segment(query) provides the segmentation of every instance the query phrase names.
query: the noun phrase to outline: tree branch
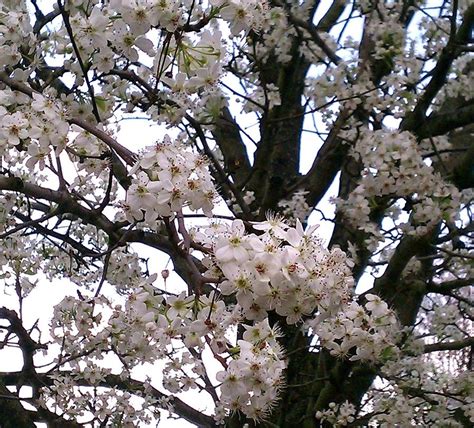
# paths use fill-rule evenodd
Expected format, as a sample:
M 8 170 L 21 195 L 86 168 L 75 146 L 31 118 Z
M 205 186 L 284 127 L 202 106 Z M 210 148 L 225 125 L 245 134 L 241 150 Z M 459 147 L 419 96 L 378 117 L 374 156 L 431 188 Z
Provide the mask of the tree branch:
M 176 414 L 199 427 L 206 428 L 213 428 L 217 426 L 211 416 L 206 415 L 190 406 L 178 398 L 164 394 L 152 386 L 131 378 L 123 380 L 120 375 L 110 374 L 106 375 L 104 379 L 96 384 L 92 384 L 88 381 L 80 378 L 80 373 L 74 371 L 74 377 L 77 378 L 77 385 L 84 387 L 95 387 L 114 388 L 134 394 L 138 392 L 142 395 L 150 395 L 157 400 L 168 399 Z M 0 382 L 4 382 L 5 385 L 17 385 L 21 378 L 22 372 L 5 372 L 0 374 Z M 50 386 L 54 384 L 54 380 L 47 374 L 42 373 L 37 374 L 45 386 Z M 61 376 L 68 376 L 68 372 L 62 371 Z
M 127 165 L 132 166 L 136 161 L 136 155 L 131 151 L 121 145 L 104 131 L 82 119 L 78 118 L 71 118 L 67 121 L 71 124 L 76 125 L 92 134 L 98 138 L 117 153 L 126 163 Z M 4 72 L 0 72 L 0 80 L 12 89 L 23 93 L 32 97 L 35 92 L 32 88 L 11 78 Z
M 0 426 L 3 428 L 36 428 L 35 421 L 32 414 L 23 407 L 18 396 L 12 393 L 3 383 L 0 374 L 0 394 L 9 398 L 0 398 Z
M 427 291 L 433 293 L 438 293 L 442 294 L 456 290 L 461 288 L 470 286 L 474 285 L 474 278 L 468 278 L 464 279 L 458 279 L 444 282 L 436 284 L 434 282 L 427 287 Z
M 471 100 L 467 105 L 448 112 L 434 112 L 429 116 L 412 131 L 417 137 L 421 139 L 443 135 L 458 128 L 461 128 L 474 122 L 474 100 Z
M 418 101 L 413 111 L 404 118 L 400 126 L 401 129 L 406 130 L 416 129 L 425 119 L 425 114 L 435 97 L 446 82 L 447 77 L 454 59 L 458 57 L 462 52 L 458 47 L 467 43 L 471 35 L 472 27 L 474 20 L 474 4 L 467 8 L 463 17 L 463 21 L 455 35 L 449 38 L 447 45 L 442 50 L 435 67 L 431 73 L 432 77 Z
M 426 344 L 424 347 L 423 353 L 427 353 L 441 351 L 460 350 L 469 347 L 474 346 L 474 337 L 469 337 L 462 340 L 447 342 L 442 342 L 431 344 Z

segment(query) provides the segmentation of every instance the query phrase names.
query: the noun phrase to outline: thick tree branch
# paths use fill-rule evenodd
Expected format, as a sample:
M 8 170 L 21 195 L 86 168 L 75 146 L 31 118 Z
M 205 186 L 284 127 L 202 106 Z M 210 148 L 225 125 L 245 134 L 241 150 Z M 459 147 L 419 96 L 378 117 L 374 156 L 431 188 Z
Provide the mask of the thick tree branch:
M 110 237 L 117 237 L 115 224 L 102 214 L 99 215 L 95 210 L 90 210 L 81 205 L 73 199 L 67 191 L 56 191 L 23 181 L 22 179 L 15 177 L 0 177 L 0 190 L 15 191 L 36 199 L 49 201 L 58 204 L 58 213 L 72 213 L 87 223 L 94 225 L 107 233 Z
M 304 90 L 306 74 L 309 68 L 310 64 L 300 51 L 301 41 L 299 37 L 294 40 L 291 51 L 292 59 L 288 64 L 280 64 L 272 58 L 259 67 L 261 81 L 263 85 L 272 83 L 278 86 L 282 105 L 265 112 L 261 120 L 261 139 L 256 151 L 252 174 L 248 187 L 255 192 L 256 197 L 260 202 L 260 217 L 263 218 L 268 209 L 276 210 L 278 201 L 286 199 L 300 186 L 295 185 L 299 177 L 300 143 L 305 107 L 300 104 Z M 323 184 L 316 180 L 306 187 L 313 194 L 308 197 L 314 200 L 317 196 L 328 188 L 334 177 L 340 164 L 339 153 L 339 144 L 329 144 L 324 148 L 336 156 L 337 161 L 329 165 L 327 176 L 328 180 L 322 178 Z M 335 1 L 325 16 L 316 27 L 315 31 L 328 31 L 345 9 L 345 2 Z M 311 13 L 305 26 L 312 26 L 313 15 Z M 318 188 L 313 190 L 313 186 L 317 184 Z M 314 6 L 312 13 L 316 10 Z
M 474 187 L 474 144 L 471 139 L 469 148 L 465 154 L 461 159 L 461 161 L 457 164 L 453 170 L 451 180 L 459 189 L 465 189 Z
M 451 292 L 457 290 L 461 288 L 470 286 L 474 285 L 474 278 L 467 278 L 465 279 L 457 279 L 449 281 L 446 281 L 436 284 L 435 283 L 431 284 L 427 287 L 427 291 L 429 292 L 442 294 Z
M 340 64 L 341 58 L 334 53 L 327 45 L 325 41 L 320 37 L 318 28 L 313 24 L 309 23 L 290 14 L 289 19 L 293 24 L 306 30 L 311 36 L 313 40 L 316 44 L 331 61 L 336 65 Z
M 85 222 L 93 225 L 102 230 L 111 238 L 111 242 L 120 242 L 122 246 L 132 242 L 142 243 L 162 251 L 168 254 L 172 257 L 176 272 L 184 279 L 186 283 L 191 284 L 193 275 L 185 261 L 180 255 L 176 253 L 167 236 L 140 230 L 129 230 L 123 231 L 117 227 L 117 224 L 111 221 L 104 215 L 99 213 L 95 210 L 90 210 L 82 206 L 72 198 L 68 192 L 64 191 L 56 191 L 25 182 L 19 178 L 11 177 L 0 177 L 0 190 L 5 190 L 21 192 L 27 196 L 40 200 L 42 199 L 58 204 L 58 213 L 70 213 Z M 83 256 L 94 257 L 98 255 L 68 238 L 63 240 L 68 243 L 76 249 L 81 252 Z M 48 230 L 37 224 L 36 228 L 40 233 L 44 233 L 58 239 L 63 239 L 62 235 Z M 202 266 L 200 261 L 193 257 L 193 261 L 200 270 Z M 126 233 L 125 240 L 121 237 Z
M 441 351 L 447 351 L 460 350 L 465 348 L 474 346 L 474 337 L 468 337 L 468 338 L 456 341 L 446 342 L 442 342 L 430 344 L 425 344 L 423 352 L 426 353 Z
M 333 0 L 332 4 L 324 15 L 320 20 L 316 26 L 317 29 L 322 32 L 329 32 L 336 23 L 343 13 L 348 3 L 348 0 Z
M 303 187 L 309 192 L 306 198 L 309 206 L 316 206 L 324 196 L 334 180 L 349 149 L 349 145 L 344 143 L 338 136 L 341 129 L 344 125 L 350 113 L 348 110 L 343 110 L 340 114 L 330 131 L 323 145 L 319 150 L 315 159 L 309 171 L 294 187 L 296 188 Z
M 44 15 L 36 6 L 37 10 L 35 14 L 35 15 L 37 19 L 33 27 L 33 33 L 35 34 L 39 34 L 42 28 L 51 22 L 58 16 L 60 15 L 60 10 L 56 9 Z M 35 6 L 36 2 L 36 1 L 32 2 Z
M 458 128 L 461 128 L 474 122 L 474 100 L 472 100 L 464 106 L 463 106 L 453 110 L 445 112 L 435 112 L 430 115 L 421 123 L 417 127 L 412 130 L 418 138 L 422 139 L 446 134 Z
M 16 335 L 18 339 L 18 343 L 23 356 L 23 367 L 22 371 L 26 374 L 34 377 L 35 371 L 33 357 L 35 352 L 39 349 L 46 349 L 46 346 L 39 344 L 32 339 L 30 335 L 26 330 L 16 312 L 5 307 L 0 307 L 0 319 L 6 319 L 10 324 L 10 331 Z
M 17 395 L 13 394 L 5 385 L 2 381 L 0 373 L 0 395 L 2 396 L 0 399 L 0 426 L 3 428 L 36 428 L 35 420 L 32 414 L 23 407 Z
M 241 138 L 238 125 L 232 117 L 228 108 L 224 108 L 219 116 L 216 120 L 212 130 L 212 134 L 223 155 L 224 159 L 225 170 L 231 175 L 237 189 L 241 189 L 250 172 L 251 168 L 247 153 L 247 150 Z
M 401 279 L 404 270 L 410 260 L 417 255 L 424 255 L 431 252 L 431 248 L 430 243 L 436 233 L 433 231 L 424 237 L 405 236 L 400 242 L 390 260 L 383 275 L 375 280 L 372 292 L 374 292 L 384 299 L 394 309 L 398 316 L 402 325 L 412 325 L 415 319 L 422 299 L 426 291 L 425 283 L 414 280 L 410 281 L 405 281 Z

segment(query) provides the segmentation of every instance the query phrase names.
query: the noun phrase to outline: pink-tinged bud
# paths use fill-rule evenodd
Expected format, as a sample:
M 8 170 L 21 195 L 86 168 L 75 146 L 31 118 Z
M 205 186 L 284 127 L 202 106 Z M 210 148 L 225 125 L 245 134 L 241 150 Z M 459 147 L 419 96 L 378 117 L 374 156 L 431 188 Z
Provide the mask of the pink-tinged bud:
M 169 270 L 167 269 L 165 269 L 161 271 L 161 274 L 162 278 L 166 280 L 169 276 Z

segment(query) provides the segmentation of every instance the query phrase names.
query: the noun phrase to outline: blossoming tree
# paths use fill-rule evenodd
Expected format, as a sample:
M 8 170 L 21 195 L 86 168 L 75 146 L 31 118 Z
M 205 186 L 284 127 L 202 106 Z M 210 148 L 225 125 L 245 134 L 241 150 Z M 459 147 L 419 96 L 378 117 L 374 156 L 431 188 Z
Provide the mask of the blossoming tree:
M 474 5 L 471 1 L 277 0 L 3 0 L 0 5 L 0 275 L 4 302 L 0 301 L 0 427 L 32 427 L 39 421 L 51 427 L 147 426 L 167 413 L 200 427 L 439 426 L 472 426 L 474 419 L 472 363 L 473 336 L 472 267 L 474 131 Z M 37 312 L 49 322 L 48 332 L 25 316 L 23 307 L 49 279 L 55 287 L 73 283 L 77 292 L 67 292 L 51 313 Z M 124 119 L 137 117 L 155 125 L 155 142 L 149 146 L 121 138 L 118 130 Z M 5 371 L 5 359 L 20 350 L 21 370 Z M 318 236 L 317 224 L 334 228 L 328 243 Z

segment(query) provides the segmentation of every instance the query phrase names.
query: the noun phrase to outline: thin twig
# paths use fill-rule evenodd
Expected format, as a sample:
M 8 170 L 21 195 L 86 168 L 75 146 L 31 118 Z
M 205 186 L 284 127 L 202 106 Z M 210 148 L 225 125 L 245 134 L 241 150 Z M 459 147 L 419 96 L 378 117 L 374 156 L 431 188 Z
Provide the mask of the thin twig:
M 88 72 L 83 61 L 81 57 L 80 52 L 75 40 L 72 28 L 70 24 L 68 12 L 65 9 L 62 0 L 58 0 L 58 7 L 61 13 L 68 34 L 75 54 L 78 61 L 88 88 L 88 91 L 91 98 L 92 108 L 94 116 L 99 124 L 101 120 L 94 94 L 94 90 L 92 86 L 88 76 Z

